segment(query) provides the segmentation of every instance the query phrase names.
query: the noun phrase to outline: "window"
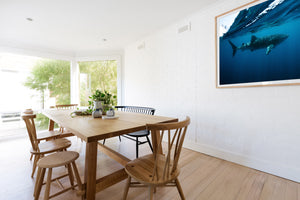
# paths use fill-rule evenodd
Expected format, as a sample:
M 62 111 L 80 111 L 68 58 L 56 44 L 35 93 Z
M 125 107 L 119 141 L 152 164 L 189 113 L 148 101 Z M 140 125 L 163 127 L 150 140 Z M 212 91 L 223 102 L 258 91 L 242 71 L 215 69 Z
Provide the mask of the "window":
M 104 60 L 94 61 L 84 61 L 76 62 L 74 59 L 72 62 L 62 60 L 46 59 L 38 57 L 20 55 L 4 53 L 0 53 L 0 90 L 1 94 L 0 103 L 0 135 L 14 134 L 18 128 L 24 129 L 25 125 L 20 116 L 21 112 L 28 108 L 32 108 L 34 111 L 38 111 L 49 108 L 57 104 L 64 104 L 77 103 L 81 106 L 88 106 L 89 97 L 96 89 L 105 90 L 116 96 L 121 94 L 117 87 L 121 85 L 117 75 L 120 71 L 119 63 L 120 58 L 116 56 Z M 44 115 L 38 114 L 35 122 L 38 130 L 47 129 L 49 121 Z M 6 130 L 14 130 L 9 132 Z
M 70 62 L 68 61 L 46 59 L 35 57 L 10 54 L 4 53 L 0 53 L 0 89 L 1 93 L 0 104 L 0 134 L 4 132 L 4 130 L 19 128 L 24 127 L 24 123 L 20 117 L 21 112 L 27 108 L 31 108 L 36 111 L 53 106 L 56 104 L 70 104 Z M 37 115 L 36 123 L 37 129 L 47 129 L 49 119 L 48 119 L 42 115 Z
M 105 60 L 101 61 L 97 61 L 79 62 L 80 78 L 80 105 L 83 106 L 88 106 L 88 103 L 89 97 L 96 89 L 105 90 L 109 92 L 114 95 L 117 95 L 117 61 L 113 60 Z

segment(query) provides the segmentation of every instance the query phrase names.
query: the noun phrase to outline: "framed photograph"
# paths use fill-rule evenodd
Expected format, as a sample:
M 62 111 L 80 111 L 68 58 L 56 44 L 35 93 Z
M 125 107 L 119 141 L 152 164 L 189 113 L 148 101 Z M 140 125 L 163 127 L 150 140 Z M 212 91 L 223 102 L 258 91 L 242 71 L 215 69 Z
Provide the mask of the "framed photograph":
M 268 0 L 266 1 L 254 1 L 246 5 L 232 10 L 215 17 L 216 29 L 216 82 L 217 88 L 228 87 L 245 87 L 258 86 L 281 85 L 289 85 L 300 84 L 300 0 Z

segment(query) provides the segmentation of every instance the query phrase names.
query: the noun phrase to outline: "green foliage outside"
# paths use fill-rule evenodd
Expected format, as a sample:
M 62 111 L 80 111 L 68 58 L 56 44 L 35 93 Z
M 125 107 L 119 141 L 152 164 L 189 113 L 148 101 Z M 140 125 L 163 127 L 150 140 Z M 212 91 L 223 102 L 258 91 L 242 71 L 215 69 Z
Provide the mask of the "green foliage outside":
M 42 60 L 37 62 L 33 68 L 30 76 L 26 80 L 25 84 L 28 88 L 39 91 L 41 95 L 41 100 L 44 101 L 44 93 L 46 89 L 50 89 L 50 97 L 55 97 L 56 101 L 56 104 L 70 104 L 70 61 L 54 60 Z
M 109 60 L 105 61 L 95 61 L 83 62 L 79 62 L 80 73 L 86 75 L 86 79 L 85 81 L 81 80 L 80 83 L 80 105 L 83 106 L 88 106 L 89 96 L 91 96 L 98 89 L 102 91 L 106 91 L 115 96 L 117 95 L 117 62 L 113 60 Z M 114 102 L 115 104 L 116 102 L 116 98 Z
M 44 101 L 45 89 L 49 89 L 50 93 L 50 97 L 55 97 L 56 101 L 55 104 L 70 104 L 70 62 L 66 61 L 58 60 L 41 60 L 36 63 L 31 72 L 31 75 L 27 79 L 24 85 L 29 88 L 35 90 L 39 92 L 42 104 Z M 49 121 L 47 117 L 41 114 L 37 114 L 36 123 L 37 129 L 47 129 Z
M 50 97 L 55 97 L 56 101 L 55 104 L 70 104 L 70 61 L 54 60 L 47 60 L 43 59 L 45 60 L 38 61 L 33 68 L 31 74 L 27 79 L 24 85 L 29 88 L 38 91 L 40 94 L 42 104 L 44 101 L 45 90 L 49 89 L 50 93 Z M 81 81 L 80 88 L 80 106 L 88 106 L 89 96 L 93 93 L 98 89 L 103 91 L 107 91 L 114 96 L 117 94 L 117 62 L 108 60 L 108 61 L 79 62 L 80 73 L 85 74 L 87 78 L 85 83 Z M 36 125 L 38 129 L 47 129 L 49 121 L 49 119 L 42 114 L 38 114 L 36 120 Z
M 35 123 L 37 130 L 44 130 L 48 129 L 49 122 L 49 118 L 44 115 L 41 113 L 37 113 L 35 120 Z M 58 128 L 59 127 L 58 124 L 55 123 L 55 124 L 54 128 Z

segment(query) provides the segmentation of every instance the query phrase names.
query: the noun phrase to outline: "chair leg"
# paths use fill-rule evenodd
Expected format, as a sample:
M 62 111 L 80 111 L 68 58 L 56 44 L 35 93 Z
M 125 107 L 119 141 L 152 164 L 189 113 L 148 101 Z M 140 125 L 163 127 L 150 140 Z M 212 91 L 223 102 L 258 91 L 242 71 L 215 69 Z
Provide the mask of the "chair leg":
M 34 176 L 37 165 L 37 163 L 40 157 L 40 155 L 34 155 L 34 161 L 32 171 L 31 177 L 33 178 L 33 176 Z
M 106 139 L 103 140 L 103 144 L 104 146 L 105 142 Z
M 119 140 L 121 143 L 121 136 L 119 136 Z
M 73 167 L 73 171 L 75 175 L 77 183 L 79 190 L 82 190 L 82 184 L 81 180 L 77 167 L 75 163 L 75 161 L 74 161 L 71 163 Z
M 138 142 L 139 144 L 138 138 L 137 136 L 136 139 L 136 158 L 140 157 L 139 156 L 139 145 Z
M 74 185 L 74 180 L 73 173 L 71 168 L 71 164 L 69 164 L 67 165 L 68 173 L 69 177 L 71 186 L 73 187 Z M 75 189 L 73 188 L 72 188 L 73 190 Z
M 34 190 L 33 196 L 35 197 L 36 196 L 36 192 L 38 187 L 38 183 L 41 175 L 41 169 L 42 168 L 38 167 L 37 177 L 36 178 Z
M 182 200 L 186 200 L 185 199 L 183 192 L 183 191 L 179 182 L 178 178 L 175 179 L 176 186 Z
M 152 152 L 153 152 L 153 148 L 150 141 L 148 136 L 146 136 L 148 143 Z
M 40 192 L 43 184 L 45 172 L 45 170 L 47 169 L 43 168 L 42 167 L 41 172 L 39 177 L 36 181 L 36 187 L 38 187 L 34 190 L 36 190 L 34 194 L 34 199 L 37 200 L 39 199 Z
M 128 177 L 125 188 L 123 196 L 123 200 L 126 200 L 127 198 L 128 193 L 131 181 L 131 177 L 129 175 Z
M 33 154 L 31 154 L 30 161 L 32 160 L 33 156 Z
M 149 199 L 152 200 L 153 200 L 153 193 L 154 187 L 152 186 L 150 186 L 148 187 L 149 191 Z
M 50 195 L 50 190 L 51 180 L 52 172 L 52 168 L 49 168 L 48 171 L 47 180 L 46 184 L 46 188 L 44 198 L 44 200 L 48 200 Z

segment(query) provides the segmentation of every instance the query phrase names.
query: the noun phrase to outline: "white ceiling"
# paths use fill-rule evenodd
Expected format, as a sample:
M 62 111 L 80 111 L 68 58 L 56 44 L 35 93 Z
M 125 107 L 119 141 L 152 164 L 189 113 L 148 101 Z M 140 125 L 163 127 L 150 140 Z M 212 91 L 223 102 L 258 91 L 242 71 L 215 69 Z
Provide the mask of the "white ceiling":
M 217 0 L 0 0 L 0 46 L 5 46 L 31 49 L 48 50 L 76 55 L 81 52 L 110 51 L 122 50 L 125 46 L 150 34 L 190 14 L 199 10 L 203 7 L 216 1 Z M 32 17 L 33 21 L 25 20 Z M 103 42 L 104 37 L 107 41 Z

